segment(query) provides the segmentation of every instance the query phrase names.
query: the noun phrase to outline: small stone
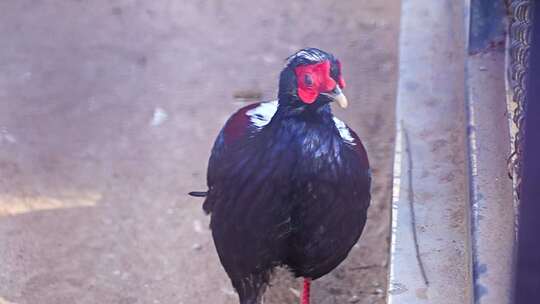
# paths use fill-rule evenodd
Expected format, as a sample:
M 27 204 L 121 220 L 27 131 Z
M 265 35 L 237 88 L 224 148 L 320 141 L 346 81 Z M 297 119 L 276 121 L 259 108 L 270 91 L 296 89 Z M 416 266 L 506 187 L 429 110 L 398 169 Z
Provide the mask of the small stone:
M 195 232 L 199 233 L 203 233 L 204 229 L 201 221 L 199 220 L 194 220 L 193 223 L 193 228 Z
M 192 250 L 199 251 L 202 249 L 202 245 L 198 244 L 195 244 L 192 246 Z
M 487 71 L 488 70 L 487 67 L 483 66 L 480 66 L 479 69 L 481 71 Z
M 348 302 L 351 303 L 356 303 L 360 301 L 360 297 L 356 296 L 358 295 L 354 295 L 350 298 L 349 298 Z
M 221 292 L 228 296 L 235 297 L 237 296 L 236 292 L 230 288 L 226 287 L 222 287 L 221 290 Z
M 160 125 L 167 120 L 168 116 L 167 112 L 162 108 L 158 107 L 156 107 L 153 114 L 152 119 L 150 123 L 151 126 L 156 127 Z
M 300 298 L 300 291 L 297 291 L 299 290 L 293 288 L 289 288 L 289 290 L 295 297 Z
M 0 144 L 2 144 L 2 142 L 7 142 L 5 143 L 13 144 L 17 142 L 16 138 L 6 129 L 8 128 L 3 127 L 0 131 Z
M 279 60 L 276 57 L 271 54 L 266 54 L 262 56 L 262 59 L 264 62 L 269 64 L 277 62 Z

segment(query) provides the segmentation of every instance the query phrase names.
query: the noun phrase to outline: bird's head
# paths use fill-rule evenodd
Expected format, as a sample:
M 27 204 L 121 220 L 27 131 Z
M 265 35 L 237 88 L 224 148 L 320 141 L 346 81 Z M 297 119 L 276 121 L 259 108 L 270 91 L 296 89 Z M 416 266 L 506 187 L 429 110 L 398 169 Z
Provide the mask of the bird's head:
M 331 54 L 316 48 L 307 48 L 298 51 L 287 59 L 287 63 L 280 76 L 279 89 L 279 100 L 280 104 L 286 104 L 293 107 L 304 106 L 312 106 L 317 107 L 336 101 L 343 109 L 348 105 L 346 97 L 342 92 L 345 86 L 345 82 L 342 75 L 340 61 Z

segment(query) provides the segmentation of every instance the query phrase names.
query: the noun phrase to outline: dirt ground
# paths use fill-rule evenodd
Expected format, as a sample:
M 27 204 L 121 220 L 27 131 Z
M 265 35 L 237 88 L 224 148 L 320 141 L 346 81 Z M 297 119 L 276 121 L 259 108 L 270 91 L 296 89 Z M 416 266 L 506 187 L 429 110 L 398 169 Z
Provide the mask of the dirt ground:
M 0 304 L 139 303 L 237 303 L 237 299 L 217 258 L 208 228 L 208 219 L 201 210 L 202 200 L 186 196 L 187 191 L 204 189 L 207 160 L 213 140 L 229 114 L 246 102 L 232 97 L 242 91 L 260 92 L 263 100 L 276 97 L 278 74 L 286 57 L 299 48 L 313 46 L 332 52 L 342 60 L 350 109 L 336 111 L 363 139 L 368 149 L 375 179 L 367 230 L 344 264 L 313 285 L 313 303 L 384 303 L 387 259 L 395 89 L 397 65 L 398 0 L 376 1 L 363 0 L 271 1 L 178 1 L 106 0 L 40 1 L 0 1 L 0 237 Z M 301 286 L 280 274 L 265 298 L 265 303 L 298 303 L 296 292 Z

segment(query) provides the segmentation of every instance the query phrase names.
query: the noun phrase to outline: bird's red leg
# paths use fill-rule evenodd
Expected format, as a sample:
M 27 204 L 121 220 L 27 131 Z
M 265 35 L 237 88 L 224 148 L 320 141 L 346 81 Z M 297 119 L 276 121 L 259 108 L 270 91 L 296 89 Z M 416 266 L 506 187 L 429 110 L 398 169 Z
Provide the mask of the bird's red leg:
M 303 287 L 302 299 L 301 304 L 310 304 L 310 289 L 311 279 L 309 278 L 304 278 Z

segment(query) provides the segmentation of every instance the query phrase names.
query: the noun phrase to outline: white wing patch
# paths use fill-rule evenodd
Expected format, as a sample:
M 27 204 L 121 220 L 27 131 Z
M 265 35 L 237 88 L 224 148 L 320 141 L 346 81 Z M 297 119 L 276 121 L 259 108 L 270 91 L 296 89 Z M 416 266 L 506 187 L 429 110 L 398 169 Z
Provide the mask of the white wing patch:
M 260 103 L 260 105 L 246 112 L 246 114 L 249 118 L 252 124 L 257 127 L 261 128 L 265 126 L 269 123 L 276 112 L 278 107 L 278 100 L 273 101 L 265 102 Z M 335 125 L 342 139 L 351 144 L 356 145 L 355 141 L 353 137 L 345 123 L 336 117 L 334 115 L 333 120 Z
M 342 139 L 349 143 L 353 145 L 356 145 L 355 141 L 353 137 L 345 123 L 336 117 L 334 115 L 333 120 L 335 125 L 338 130 L 340 135 Z
M 265 102 L 260 103 L 260 105 L 246 112 L 246 114 L 250 119 L 251 122 L 257 127 L 261 128 L 267 125 L 270 121 L 277 110 L 278 104 L 278 100 L 273 101 Z

